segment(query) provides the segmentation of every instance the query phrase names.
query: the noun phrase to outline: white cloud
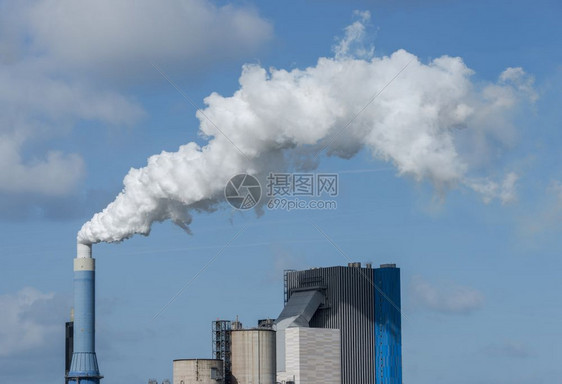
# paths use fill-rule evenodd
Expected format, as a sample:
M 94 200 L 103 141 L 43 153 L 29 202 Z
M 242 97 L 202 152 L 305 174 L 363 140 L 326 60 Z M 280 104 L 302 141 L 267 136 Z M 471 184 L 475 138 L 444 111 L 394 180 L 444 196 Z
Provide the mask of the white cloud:
M 520 224 L 522 233 L 527 236 L 532 235 L 536 235 L 543 232 L 553 231 L 558 231 L 562 225 L 562 182 L 558 180 L 551 180 L 551 181 L 544 192 L 543 199 L 539 199 L 536 205 L 530 213 L 526 214 Z
M 98 89 L 87 82 L 71 81 L 53 76 L 41 63 L 26 61 L 9 65 L 0 65 L 0 106 L 3 110 L 2 119 L 2 131 L 15 127 L 17 123 L 29 121 L 63 122 L 67 119 L 95 119 L 109 124 L 118 125 L 129 124 L 135 121 L 142 113 L 141 109 L 132 103 L 125 97 L 113 91 Z
M 31 287 L 26 287 L 14 294 L 8 294 L 0 295 L 0 357 L 9 357 L 27 351 L 35 350 L 46 346 L 53 341 L 52 337 L 60 332 L 62 321 L 56 321 L 48 312 L 61 309 L 55 303 L 55 293 L 43 293 Z
M 273 264 L 272 268 L 266 281 L 277 283 L 283 279 L 284 270 L 301 270 L 307 268 L 306 256 L 299 252 L 295 252 L 279 244 L 272 244 Z
M 517 199 L 516 192 L 516 183 L 519 177 L 515 172 L 509 172 L 501 183 L 498 183 L 492 180 L 469 180 L 467 184 L 471 188 L 482 195 L 484 202 L 488 203 L 497 198 L 504 204 L 514 203 Z
M 551 193 L 555 196 L 557 204 L 559 205 L 559 208 L 562 208 L 562 182 L 561 182 L 557 180 L 552 180 L 548 188 L 547 187 L 547 191 Z
M 349 57 L 368 59 L 372 58 L 374 54 L 374 46 L 370 45 L 366 43 L 366 27 L 371 17 L 370 11 L 354 11 L 354 16 L 357 20 L 343 30 L 345 31 L 344 37 L 337 39 L 337 43 L 333 48 L 333 50 L 337 59 L 342 59 Z
M 18 22 L 28 35 L 30 49 L 34 54 L 44 55 L 59 67 L 121 77 L 156 74 L 150 63 L 157 63 L 166 67 L 181 68 L 185 72 L 201 69 L 216 62 L 240 58 L 253 53 L 272 37 L 272 26 L 258 15 L 253 8 L 228 5 L 218 6 L 207 0 L 179 0 L 165 1 L 135 0 L 90 0 L 77 2 L 70 0 L 37 0 L 26 3 L 11 13 L 12 23 Z
M 85 1 L 33 0 L 29 1 L 0 3 L 0 193 L 11 194 L 29 193 L 41 196 L 66 196 L 74 191 L 84 174 L 84 163 L 79 153 L 62 153 L 58 148 L 47 149 L 40 153 L 26 154 L 26 147 L 67 134 L 79 120 L 95 120 L 111 126 L 133 125 L 144 113 L 137 103 L 112 89 L 116 80 L 128 77 L 140 82 L 147 76 L 161 76 L 152 68 L 151 63 L 164 64 L 167 70 L 181 69 L 184 73 L 203 68 L 215 62 L 239 58 L 253 52 L 271 37 L 273 28 L 250 7 L 217 6 L 207 0 L 145 1 L 119 0 Z
M 518 67 L 510 67 L 504 70 L 500 76 L 500 81 L 505 84 L 512 84 L 516 86 L 518 90 L 522 91 L 524 93 L 534 102 L 538 99 L 538 95 L 534 88 L 534 77 L 528 75 L 522 68 Z
M 458 314 L 468 314 L 482 307 L 484 303 L 484 295 L 478 290 L 468 287 L 451 284 L 439 287 L 425 280 L 421 276 L 417 276 L 412 279 L 410 287 L 413 299 L 419 304 L 424 307 L 431 310 L 443 313 Z
M 40 194 L 48 196 L 63 196 L 74 190 L 82 176 L 84 167 L 82 158 L 76 154 L 65 155 L 57 151 L 50 151 L 46 154 L 46 158 L 30 164 L 26 164 L 22 163 L 21 157 L 18 152 L 19 148 L 14 142 L 4 138 L 0 138 L 0 191 L 11 193 L 25 193 Z
M 97 120 L 107 124 L 116 125 L 130 124 L 138 120 L 143 114 L 142 109 L 118 94 L 108 91 L 99 91 L 80 83 L 68 82 L 53 78 L 43 72 L 40 66 L 26 63 L 19 65 L 0 65 L 0 192 L 13 193 L 29 193 L 48 196 L 62 196 L 74 191 L 84 172 L 84 164 L 79 154 L 65 154 L 55 149 L 25 157 L 21 154 L 27 144 L 62 134 L 79 119 Z
M 528 345 L 523 344 L 523 343 L 511 340 L 506 340 L 506 341 L 489 345 L 486 350 L 489 354 L 495 357 L 522 358 L 527 358 L 532 356 L 532 352 Z

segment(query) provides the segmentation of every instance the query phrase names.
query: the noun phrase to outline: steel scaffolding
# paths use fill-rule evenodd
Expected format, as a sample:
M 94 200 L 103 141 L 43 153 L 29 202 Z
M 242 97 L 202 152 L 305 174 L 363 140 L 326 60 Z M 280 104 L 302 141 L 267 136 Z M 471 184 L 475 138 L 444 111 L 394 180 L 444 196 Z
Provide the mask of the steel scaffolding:
M 223 370 L 222 375 L 224 379 L 224 384 L 230 384 L 231 374 L 231 321 L 227 320 L 217 320 L 212 322 L 212 348 L 213 358 L 223 360 Z

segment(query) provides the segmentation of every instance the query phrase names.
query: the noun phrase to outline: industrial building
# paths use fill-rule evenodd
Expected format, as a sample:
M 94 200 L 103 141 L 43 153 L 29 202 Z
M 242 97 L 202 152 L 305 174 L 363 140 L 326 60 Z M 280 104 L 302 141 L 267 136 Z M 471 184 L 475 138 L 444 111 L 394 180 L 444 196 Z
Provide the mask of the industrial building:
M 351 263 L 346 267 L 340 266 L 324 268 L 317 268 L 301 271 L 286 271 L 284 282 L 285 307 L 276 321 L 278 381 L 287 382 L 295 377 L 294 384 L 337 382 L 344 384 L 402 384 L 400 290 L 400 270 L 393 264 L 384 264 L 374 269 L 369 263 L 363 268 L 360 263 Z M 313 350 L 320 347 L 317 343 L 329 335 L 314 335 L 313 331 L 307 331 L 306 328 L 323 329 L 340 333 L 340 368 L 341 381 L 334 380 L 330 381 L 308 381 L 308 379 L 297 379 L 303 370 L 307 370 L 305 363 L 314 356 Z M 300 339 L 302 344 L 295 346 L 295 328 L 308 337 Z M 295 354 L 299 354 L 300 366 L 294 367 Z M 302 356 L 302 349 L 311 351 L 309 356 Z M 335 378 L 338 373 L 332 372 Z
M 222 383 L 223 360 L 217 359 L 179 359 L 173 361 L 173 384 L 189 384 L 193 383 L 204 384 L 213 384 Z
M 212 322 L 212 358 L 178 359 L 173 361 L 173 384 L 402 384 L 400 289 L 400 271 L 395 264 L 384 264 L 374 269 L 371 264 L 351 263 L 347 266 L 308 269 L 303 271 L 289 270 L 284 272 L 284 307 L 277 318 L 259 320 L 256 327 L 244 328 L 239 321 L 219 320 Z M 95 350 L 95 261 L 91 256 L 91 246 L 79 244 L 77 257 L 74 262 L 74 317 L 66 325 L 66 343 L 65 382 L 69 384 L 99 384 L 102 377 L 99 372 Z
M 258 320 L 258 327 L 245 329 L 239 321 L 219 320 L 212 322 L 212 359 L 179 359 L 173 361 L 173 384 L 276 384 L 276 338 L 272 319 Z
M 367 384 L 402 384 L 400 289 L 400 270 L 393 264 L 384 264 L 374 269 L 371 264 L 351 263 L 346 267 L 342 266 L 309 269 L 302 271 L 288 270 L 284 276 L 284 307 L 276 320 L 259 320 L 257 328 L 244 329 L 239 321 L 218 320 L 212 323 L 213 358 L 223 361 L 223 384 Z M 174 375 L 174 384 L 195 384 L 195 382 L 178 382 Z
M 284 364 L 283 368 L 278 368 L 277 377 L 277 382 L 282 383 L 311 383 L 334 384 L 341 384 L 341 350 L 340 331 L 335 329 L 300 327 L 288 328 L 284 331 L 285 350 L 284 357 Z

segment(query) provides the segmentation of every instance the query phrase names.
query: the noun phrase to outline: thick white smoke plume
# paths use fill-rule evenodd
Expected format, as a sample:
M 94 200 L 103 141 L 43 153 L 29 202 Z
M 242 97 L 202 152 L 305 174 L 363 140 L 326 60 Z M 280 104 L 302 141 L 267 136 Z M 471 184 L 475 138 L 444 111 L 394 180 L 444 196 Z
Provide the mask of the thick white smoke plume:
M 531 81 L 520 68 L 508 68 L 495 83 L 476 86 L 471 80 L 472 71 L 464 64 L 461 58 L 444 56 L 425 64 L 412 54 L 401 49 L 386 57 L 364 57 L 368 49 L 355 52 L 351 48 L 362 35 L 363 29 L 356 23 L 346 29 L 346 36 L 340 40 L 333 58 L 320 58 L 315 66 L 304 69 L 285 70 L 265 69 L 257 65 L 245 65 L 240 78 L 240 89 L 229 98 L 213 93 L 205 99 L 206 109 L 197 113 L 201 132 L 209 141 L 203 148 L 194 143 L 185 144 L 175 153 L 165 152 L 149 157 L 147 167 L 130 170 L 124 181 L 124 189 L 115 200 L 83 226 L 77 238 L 82 243 L 117 242 L 138 234 L 148 235 L 153 222 L 170 219 L 187 230 L 191 219 L 189 212 L 193 210 L 210 210 L 223 199 L 224 186 L 231 177 L 240 173 L 262 175 L 288 167 L 310 167 L 318 151 L 325 147 L 326 154 L 349 158 L 366 146 L 376 158 L 392 163 L 400 175 L 408 175 L 418 180 L 429 180 L 439 192 L 455 186 L 463 185 L 481 194 L 486 201 L 498 197 L 503 203 L 513 199 L 516 174 L 510 173 L 504 181 L 493 182 L 485 178 L 474 178 L 472 166 L 475 162 L 470 149 L 474 141 L 490 135 L 497 139 L 494 130 L 506 130 L 509 115 L 522 98 L 533 97 Z M 365 108 L 374 95 L 384 87 L 382 92 Z

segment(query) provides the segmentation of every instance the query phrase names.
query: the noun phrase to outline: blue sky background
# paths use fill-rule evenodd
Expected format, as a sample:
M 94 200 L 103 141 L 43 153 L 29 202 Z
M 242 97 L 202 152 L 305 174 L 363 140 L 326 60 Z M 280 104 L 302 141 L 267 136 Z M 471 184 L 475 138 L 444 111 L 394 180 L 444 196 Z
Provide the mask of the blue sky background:
M 233 213 L 224 203 L 215 214 L 196 214 L 190 236 L 169 222 L 154 225 L 149 237 L 138 236 L 119 244 L 94 245 L 97 262 L 97 354 L 105 383 L 131 384 L 172 377 L 172 359 L 211 356 L 211 320 L 238 316 L 249 327 L 261 318 L 278 316 L 283 304 L 282 270 L 346 264 L 350 261 L 397 264 L 402 271 L 403 333 L 403 375 L 405 383 L 554 383 L 561 377 L 561 257 L 562 210 L 561 121 L 562 52 L 560 48 L 562 6 L 556 1 L 345 1 L 215 2 L 216 6 L 247 13 L 258 36 L 233 31 L 225 20 L 193 30 L 195 39 L 158 27 L 160 43 L 173 41 L 171 51 L 186 50 L 177 55 L 131 49 L 132 62 L 112 51 L 101 57 L 88 57 L 88 39 L 75 43 L 69 34 L 40 36 L 43 18 L 50 17 L 33 9 L 58 9 L 64 15 L 64 4 L 43 0 L 18 4 L 0 1 L 0 149 L 17 148 L 19 163 L 29 168 L 19 171 L 7 155 L 0 158 L 0 381 L 27 383 L 62 381 L 64 368 L 64 327 L 72 302 L 72 270 L 76 233 L 83 224 L 115 198 L 130 167 L 144 167 L 147 158 L 164 150 L 171 151 L 190 141 L 202 142 L 194 109 L 149 63 L 156 62 L 199 107 L 212 91 L 227 96 L 238 90 L 241 67 L 245 62 L 291 70 L 315 65 L 319 57 L 331 57 L 335 41 L 354 20 L 353 10 L 368 10 L 371 14 L 367 37 L 375 47 L 375 57 L 406 49 L 425 63 L 443 55 L 460 56 L 472 71 L 475 85 L 494 82 L 507 67 L 521 67 L 535 79 L 536 102 L 513 112 L 514 135 L 509 147 L 498 149 L 485 172 L 494 175 L 517 171 L 516 200 L 506 205 L 495 200 L 486 204 L 478 194 L 457 185 L 440 197 L 429 183 L 399 176 L 391 163 L 373 159 L 366 150 L 349 160 L 333 158 L 321 160 L 319 171 L 341 173 L 337 210 L 253 213 Z M 84 163 L 67 189 L 50 193 L 47 184 L 14 185 L 16 170 L 24 177 L 53 150 L 78 154 Z M 52 82 L 86 89 L 83 105 L 105 102 L 117 107 L 117 112 L 95 115 L 52 106 L 59 94 L 49 94 Z M 104 2 L 99 2 L 99 13 L 88 17 L 103 25 L 105 14 L 123 15 L 123 29 L 144 28 Z M 166 305 L 242 228 L 240 235 L 170 304 Z M 320 227 L 347 256 L 343 256 L 313 225 Z M 78 50 L 64 50 L 65 46 L 85 48 L 86 61 Z M 188 10 L 208 2 L 184 2 Z M 218 41 L 209 41 L 212 30 L 218 34 Z M 197 52 L 198 43 L 210 47 Z M 127 101 L 121 105 L 110 95 Z M 13 137 L 26 137 L 18 145 Z M 230 33 L 235 40 L 222 42 Z

